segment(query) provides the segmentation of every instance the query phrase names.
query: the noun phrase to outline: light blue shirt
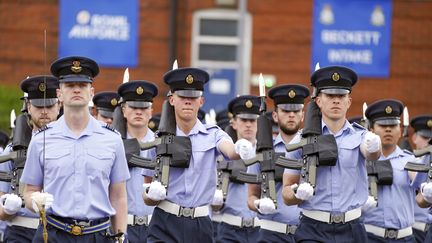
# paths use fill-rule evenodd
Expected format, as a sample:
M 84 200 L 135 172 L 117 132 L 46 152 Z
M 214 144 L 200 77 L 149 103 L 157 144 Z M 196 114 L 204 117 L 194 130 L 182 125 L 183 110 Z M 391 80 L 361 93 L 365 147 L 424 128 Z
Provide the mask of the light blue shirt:
M 138 167 L 134 167 L 129 169 L 130 174 L 131 176 L 129 180 L 127 180 L 128 209 L 128 213 L 134 215 L 139 216 L 152 215 L 154 208 L 154 206 L 148 206 L 143 202 L 142 194 L 144 190 L 143 185 L 144 182 L 143 169 Z M 147 150 L 140 150 L 140 156 L 144 158 L 150 159 L 154 159 L 156 157 L 156 153 L 154 148 Z M 148 128 L 147 133 L 141 142 L 149 142 L 154 140 L 154 133 Z
M 109 200 L 109 185 L 126 181 L 130 177 L 127 165 L 123 143 L 119 134 L 104 127 L 104 124 L 91 117 L 84 131 L 78 136 L 71 131 L 66 124 L 63 116 L 58 120 L 48 125 L 48 129 L 33 136 L 28 149 L 26 164 L 21 179 L 22 183 L 38 186 L 42 186 L 44 191 L 54 195 L 54 201 L 52 207 L 48 210 L 48 214 L 53 214 L 63 217 L 68 217 L 78 219 L 96 219 L 111 216 L 116 213 Z M 45 150 L 45 159 L 43 156 Z M 45 140 L 43 134 L 45 132 Z
M 366 202 L 368 195 L 368 182 L 364 156 L 360 153 L 360 145 L 366 130 L 359 125 L 353 125 L 346 121 L 341 130 L 334 134 L 338 148 L 338 159 L 335 166 L 322 166 L 317 168 L 317 174 L 315 192 L 314 196 L 310 199 L 298 205 L 304 209 L 330 212 L 335 213 L 342 213 L 360 207 Z M 297 152 L 288 154 L 288 158 L 301 159 L 301 151 L 297 149 Z M 332 134 L 325 123 L 322 120 L 322 135 Z M 285 169 L 285 173 L 295 174 L 299 174 L 299 171 L 294 171 L 289 169 Z
M 270 220 L 291 225 L 298 225 L 299 223 L 300 212 L 301 212 L 300 208 L 296 205 L 289 206 L 284 203 L 282 196 L 283 182 L 276 182 L 277 200 L 277 211 L 272 214 L 258 214 L 258 218 L 263 219 Z M 286 151 L 285 144 L 280 134 L 274 139 L 274 149 L 276 153 L 283 153 L 288 154 Z M 248 172 L 256 174 L 260 173 L 260 164 L 256 163 L 248 168 Z M 295 137 L 290 141 L 290 144 L 294 143 L 298 143 L 300 140 L 300 133 L 297 133 Z
M 379 227 L 397 229 L 402 229 L 411 226 L 414 222 L 414 202 L 413 198 L 415 197 L 414 188 L 410 186 L 411 182 L 408 173 L 404 168 L 406 163 L 414 161 L 414 156 L 403 151 L 398 146 L 389 156 L 385 157 L 382 154 L 379 160 L 384 160 L 389 159 L 393 169 L 393 181 L 392 185 L 383 185 L 378 187 L 378 207 L 368 210 L 362 212 L 362 221 L 366 224 L 371 224 Z
M 196 207 L 209 205 L 212 201 L 216 187 L 216 158 L 219 154 L 218 146 L 223 140 L 232 141 L 228 134 L 216 126 L 205 126 L 197 119 L 196 123 L 189 134 L 184 134 L 177 126 L 176 135 L 181 136 L 188 136 L 192 144 L 192 154 L 188 168 L 170 168 L 167 200 L 185 207 Z

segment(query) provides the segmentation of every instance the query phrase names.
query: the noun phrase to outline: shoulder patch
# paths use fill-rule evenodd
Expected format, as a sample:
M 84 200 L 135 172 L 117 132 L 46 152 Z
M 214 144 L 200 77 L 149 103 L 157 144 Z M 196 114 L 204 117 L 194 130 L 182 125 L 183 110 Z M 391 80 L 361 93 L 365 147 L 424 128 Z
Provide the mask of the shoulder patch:
M 49 127 L 46 125 L 44 126 L 38 130 L 35 134 L 35 135 L 45 131 L 49 129 L 50 128 L 52 127 Z
M 352 124 L 352 125 L 355 130 L 360 130 L 358 131 L 365 130 L 366 130 L 364 127 L 359 124 L 355 122 L 353 123 Z

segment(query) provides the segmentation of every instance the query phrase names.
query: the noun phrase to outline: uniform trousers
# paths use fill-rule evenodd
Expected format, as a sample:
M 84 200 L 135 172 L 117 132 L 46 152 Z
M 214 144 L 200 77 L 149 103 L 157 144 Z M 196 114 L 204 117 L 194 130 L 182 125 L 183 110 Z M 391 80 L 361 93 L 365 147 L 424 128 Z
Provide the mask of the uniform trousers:
M 28 243 L 32 242 L 36 232 L 36 229 L 29 228 L 18 226 L 8 226 L 6 230 L 5 237 L 5 242 L 16 243 L 24 243 L 28 242 Z
M 218 230 L 220 223 L 221 222 L 218 222 L 212 221 L 213 229 L 214 234 L 213 235 L 214 239 L 216 239 L 218 231 Z
M 209 216 L 193 218 L 180 216 L 181 217 L 168 213 L 157 207 L 154 210 L 152 218 L 149 226 L 147 242 L 157 242 L 166 243 L 175 242 L 182 243 L 180 242 L 195 243 L 203 243 L 214 242 L 212 222 Z
M 221 222 L 219 226 L 219 227 L 216 240 L 217 243 L 232 242 L 247 243 L 253 243 L 257 242 L 257 239 L 259 235 L 259 227 L 241 227 L 235 226 Z
M 415 241 L 414 236 L 412 235 L 402 238 L 398 239 L 394 239 L 384 238 L 374 235 L 370 233 L 367 233 L 368 239 L 368 243 L 414 243 Z
M 415 239 L 415 242 L 418 243 L 423 243 L 425 241 L 426 233 L 428 232 L 424 232 L 413 228 L 413 235 Z
M 363 243 L 367 242 L 367 236 L 365 228 L 363 224 L 357 219 L 351 221 L 346 223 L 334 223 L 330 224 L 312 219 L 305 216 L 302 216 L 298 227 L 295 234 L 295 238 L 296 242 L 307 243 L 311 242 L 330 243 Z
M 147 242 L 148 232 L 148 226 L 144 225 L 128 225 L 127 229 L 128 237 L 128 242 L 131 243 L 143 243 Z
M 285 234 L 277 232 L 267 230 L 263 229 L 259 229 L 259 234 L 257 242 L 260 243 L 282 242 L 291 243 L 295 243 L 294 235 L 290 234 Z
M 432 227 L 429 227 L 429 228 L 426 234 L 425 238 L 424 243 L 432 243 Z

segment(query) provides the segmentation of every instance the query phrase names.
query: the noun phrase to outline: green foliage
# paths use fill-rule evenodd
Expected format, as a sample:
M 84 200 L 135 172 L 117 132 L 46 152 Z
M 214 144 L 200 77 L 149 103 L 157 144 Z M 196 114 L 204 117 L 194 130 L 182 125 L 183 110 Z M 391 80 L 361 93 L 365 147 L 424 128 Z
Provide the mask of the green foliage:
M 21 113 L 22 103 L 20 99 L 23 94 L 19 87 L 8 86 L 0 84 L 0 129 L 10 135 L 10 114 L 12 109 L 15 109 L 15 113 L 17 117 Z

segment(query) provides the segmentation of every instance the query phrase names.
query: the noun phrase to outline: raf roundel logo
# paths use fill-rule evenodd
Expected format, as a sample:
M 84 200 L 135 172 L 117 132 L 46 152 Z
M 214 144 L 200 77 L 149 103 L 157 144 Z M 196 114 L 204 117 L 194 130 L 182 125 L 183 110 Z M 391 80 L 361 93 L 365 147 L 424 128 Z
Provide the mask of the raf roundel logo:
M 38 87 L 39 91 L 44 92 L 46 91 L 46 84 L 44 83 L 40 83 Z
M 192 84 L 194 80 L 193 76 L 190 74 L 188 76 L 187 74 L 186 81 L 187 84 Z
M 136 89 L 136 93 L 139 95 L 143 94 L 144 90 L 141 86 Z
M 253 104 L 251 100 L 247 100 L 245 103 L 246 108 L 252 108 Z
M 333 72 L 332 79 L 334 81 L 339 81 L 340 80 L 340 76 L 336 71 L 334 74 Z
M 428 120 L 427 122 L 427 126 L 430 128 L 432 128 L 432 120 Z
M 81 68 L 80 64 L 81 66 L 80 61 L 76 61 L 78 60 L 72 62 L 73 66 L 71 67 L 71 71 L 75 73 L 80 73 L 82 70 L 82 66 Z
M 118 104 L 117 99 L 114 98 L 110 100 L 112 101 L 110 102 L 112 106 L 116 106 Z
M 391 114 L 393 110 L 392 110 L 391 106 L 387 106 L 385 109 L 386 114 Z
M 296 96 L 296 92 L 294 90 L 290 90 L 288 94 L 288 95 L 291 99 L 295 97 Z

